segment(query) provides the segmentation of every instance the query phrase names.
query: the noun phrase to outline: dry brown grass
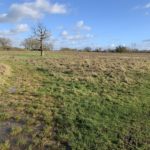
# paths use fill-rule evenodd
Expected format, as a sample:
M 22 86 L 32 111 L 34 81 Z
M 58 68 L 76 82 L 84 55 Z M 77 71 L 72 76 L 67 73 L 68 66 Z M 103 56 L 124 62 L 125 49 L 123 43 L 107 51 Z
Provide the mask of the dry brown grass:
M 5 64 L 0 64 L 0 85 L 5 83 L 6 76 L 7 77 L 11 75 L 11 70 L 10 66 L 9 66 Z

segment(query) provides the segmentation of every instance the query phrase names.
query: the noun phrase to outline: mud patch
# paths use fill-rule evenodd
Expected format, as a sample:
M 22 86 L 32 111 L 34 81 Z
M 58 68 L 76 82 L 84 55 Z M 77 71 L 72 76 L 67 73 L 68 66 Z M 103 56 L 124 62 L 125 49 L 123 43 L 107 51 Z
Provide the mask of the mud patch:
M 0 124 L 0 142 L 2 142 L 10 138 L 10 134 L 12 127 L 18 126 L 16 127 L 22 127 L 22 124 L 20 123 L 14 122 L 16 121 L 10 120 L 12 121 L 8 121 L 2 122 Z

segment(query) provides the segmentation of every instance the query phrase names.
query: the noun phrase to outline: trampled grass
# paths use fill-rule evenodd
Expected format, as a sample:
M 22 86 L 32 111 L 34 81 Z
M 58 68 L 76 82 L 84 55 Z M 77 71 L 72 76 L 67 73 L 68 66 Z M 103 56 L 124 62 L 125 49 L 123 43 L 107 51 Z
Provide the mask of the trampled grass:
M 5 64 L 11 68 L 11 75 L 4 80 L 8 83 L 1 85 L 0 90 L 0 149 L 27 149 L 32 150 L 50 149 L 95 150 L 150 150 L 150 54 L 125 54 L 81 53 L 52 52 L 48 53 L 42 58 L 35 52 L 0 52 L 0 64 Z

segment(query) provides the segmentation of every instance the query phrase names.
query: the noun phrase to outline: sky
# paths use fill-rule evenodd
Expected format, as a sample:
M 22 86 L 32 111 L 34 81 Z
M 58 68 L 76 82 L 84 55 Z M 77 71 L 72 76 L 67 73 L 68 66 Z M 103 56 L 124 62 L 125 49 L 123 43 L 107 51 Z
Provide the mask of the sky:
M 51 32 L 51 36 L 50 40 L 53 44 L 55 49 L 58 49 L 64 47 L 79 48 L 88 47 L 99 48 L 97 47 L 106 48 L 113 48 L 119 45 L 126 46 L 133 48 L 146 49 L 150 49 L 150 0 L 10 0 L 0 0 L 0 37 L 11 38 L 14 46 L 20 46 L 21 41 L 28 37 L 32 36 L 32 28 L 40 22 Z

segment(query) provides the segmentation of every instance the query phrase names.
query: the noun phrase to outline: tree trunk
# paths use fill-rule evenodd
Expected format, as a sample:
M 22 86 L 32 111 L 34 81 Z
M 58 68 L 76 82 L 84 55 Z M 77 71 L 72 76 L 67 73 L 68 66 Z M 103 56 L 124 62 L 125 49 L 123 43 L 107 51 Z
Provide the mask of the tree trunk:
M 41 56 L 43 56 L 43 44 L 41 39 L 40 44 L 40 46 Z

